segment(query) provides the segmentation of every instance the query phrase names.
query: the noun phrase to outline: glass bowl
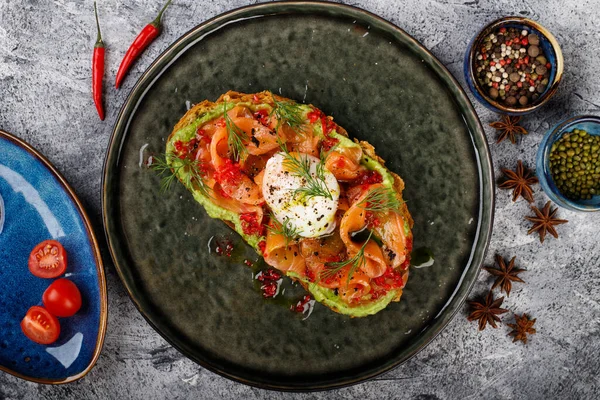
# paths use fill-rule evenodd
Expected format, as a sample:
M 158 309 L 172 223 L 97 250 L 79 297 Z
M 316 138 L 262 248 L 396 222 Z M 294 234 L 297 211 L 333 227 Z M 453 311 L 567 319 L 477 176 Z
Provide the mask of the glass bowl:
M 594 195 L 591 199 L 583 200 L 573 200 L 568 198 L 563 195 L 555 184 L 550 169 L 549 157 L 552 145 L 566 133 L 577 129 L 586 131 L 588 134 L 597 136 L 600 135 L 600 117 L 594 116 L 575 116 L 567 119 L 561 122 L 547 132 L 544 137 L 539 147 L 536 160 L 537 174 L 541 187 L 551 200 L 560 206 L 575 211 L 582 211 L 591 212 L 600 210 L 600 194 Z

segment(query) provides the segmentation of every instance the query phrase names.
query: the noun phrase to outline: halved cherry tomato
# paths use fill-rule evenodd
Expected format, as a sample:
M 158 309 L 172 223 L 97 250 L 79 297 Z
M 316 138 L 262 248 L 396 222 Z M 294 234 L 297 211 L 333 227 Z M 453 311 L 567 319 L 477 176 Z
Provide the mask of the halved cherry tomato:
M 21 328 L 24 334 L 31 340 L 37 343 L 46 345 L 55 342 L 58 338 L 60 334 L 60 324 L 57 318 L 49 313 L 45 308 L 38 306 L 33 306 L 28 311 L 26 315 L 21 322 Z
M 53 282 L 45 291 L 42 298 L 44 306 L 52 314 L 59 317 L 68 317 L 72 316 L 80 309 L 82 302 L 80 291 L 76 285 L 72 281 L 62 278 Z
M 67 255 L 65 250 L 59 242 L 54 240 L 47 240 L 40 243 L 34 248 L 30 254 L 28 264 L 30 272 L 34 275 L 41 278 L 54 278 L 60 276 L 65 272 L 67 265 Z

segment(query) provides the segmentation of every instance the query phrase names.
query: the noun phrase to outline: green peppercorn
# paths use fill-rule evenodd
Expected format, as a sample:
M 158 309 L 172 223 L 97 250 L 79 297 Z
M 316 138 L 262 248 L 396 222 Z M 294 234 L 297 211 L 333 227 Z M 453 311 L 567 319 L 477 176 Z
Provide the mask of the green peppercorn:
M 564 195 L 574 200 L 583 199 L 589 199 L 600 193 L 600 136 L 592 135 L 583 130 L 575 129 L 571 132 L 566 133 L 552 145 L 549 156 L 551 173 L 556 185 Z

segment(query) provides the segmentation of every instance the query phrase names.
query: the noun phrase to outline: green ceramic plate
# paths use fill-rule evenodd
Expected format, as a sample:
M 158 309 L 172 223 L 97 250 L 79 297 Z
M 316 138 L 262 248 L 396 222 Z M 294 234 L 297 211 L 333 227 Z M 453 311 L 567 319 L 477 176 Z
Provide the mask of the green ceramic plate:
M 107 154 L 104 179 L 103 208 L 106 233 L 116 268 L 133 301 L 152 326 L 182 353 L 212 371 L 250 385 L 279 390 L 313 390 L 344 386 L 375 376 L 403 362 L 429 343 L 457 312 L 475 280 L 491 233 L 493 206 L 492 166 L 482 127 L 464 92 L 442 64 L 405 32 L 381 18 L 357 8 L 337 4 L 308 2 L 258 4 L 226 13 L 194 28 L 165 51 L 140 78 L 120 113 Z M 244 259 L 257 260 L 256 254 L 221 221 L 210 219 L 182 185 L 176 184 L 168 194 L 159 194 L 160 179 L 143 165 L 149 155 L 163 152 L 166 138 L 189 104 L 215 98 L 230 89 L 245 92 L 268 90 L 317 106 L 348 130 L 352 136 L 371 142 L 392 171 L 399 173 L 406 182 L 405 199 L 414 218 L 415 247 L 429 247 L 437 259 L 432 267 L 412 270 L 402 301 L 371 317 L 354 320 L 335 313 L 318 304 L 306 321 L 277 301 L 263 301 Z M 233 257 L 215 255 L 215 245 L 229 239 L 234 246 Z M 302 289 L 288 285 L 287 298 L 301 298 Z

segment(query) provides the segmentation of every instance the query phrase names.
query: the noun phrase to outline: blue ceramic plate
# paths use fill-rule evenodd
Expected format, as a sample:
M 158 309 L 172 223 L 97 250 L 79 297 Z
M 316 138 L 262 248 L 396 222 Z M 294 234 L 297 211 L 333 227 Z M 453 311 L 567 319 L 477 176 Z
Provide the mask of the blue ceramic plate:
M 101 351 L 106 328 L 107 312 L 106 284 L 98 245 L 87 216 L 76 196 L 63 178 L 44 157 L 27 144 L 6 132 L 0 131 L 0 200 L 3 204 L 0 222 L 0 369 L 22 378 L 42 383 L 68 383 L 83 377 L 94 365 Z M 29 308 L 34 305 L 42 305 L 42 294 L 53 280 L 35 277 L 28 270 L 28 255 L 36 244 L 47 239 L 55 239 L 62 243 L 68 254 L 69 261 L 65 277 L 73 281 L 81 291 L 83 303 L 79 312 L 71 318 L 59 318 L 61 325 L 61 333 L 57 342 L 47 346 L 33 343 L 21 332 L 20 323 Z

